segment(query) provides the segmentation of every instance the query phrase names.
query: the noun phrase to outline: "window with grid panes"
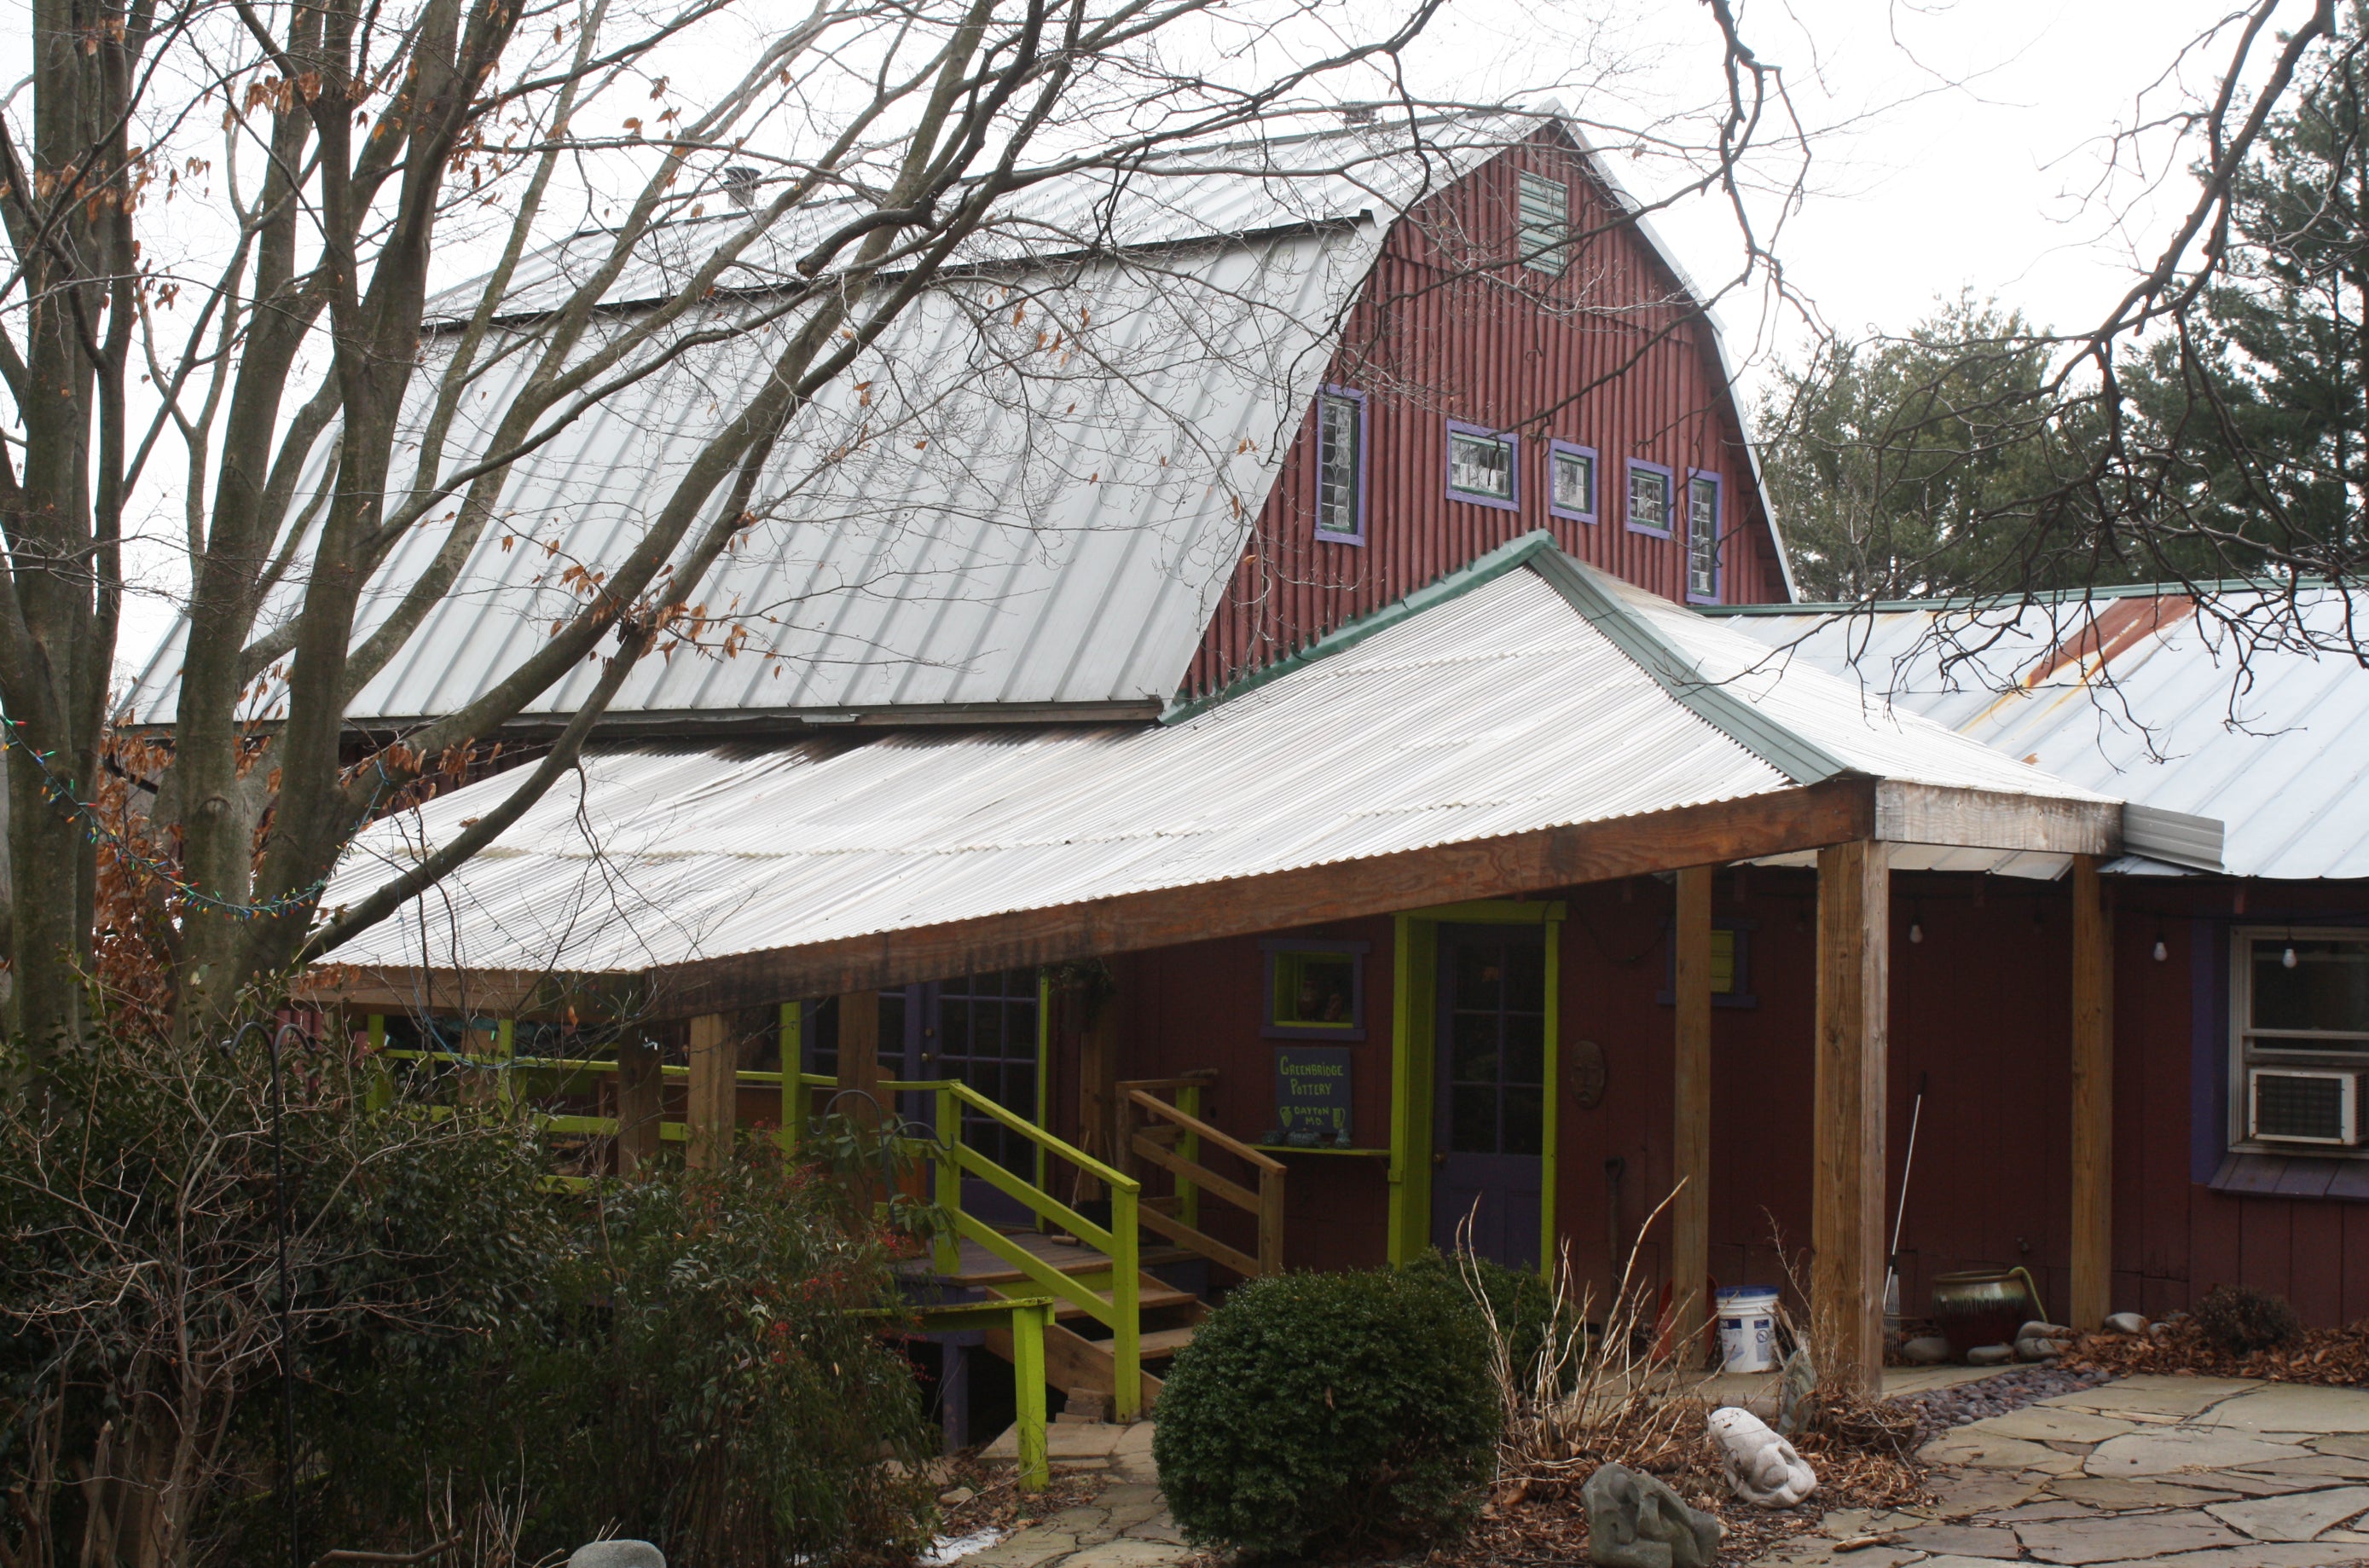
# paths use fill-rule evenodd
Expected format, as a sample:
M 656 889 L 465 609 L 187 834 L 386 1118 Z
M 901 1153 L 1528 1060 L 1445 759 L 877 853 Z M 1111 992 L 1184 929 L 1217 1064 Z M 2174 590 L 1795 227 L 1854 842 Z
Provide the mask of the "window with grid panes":
M 1358 400 L 1342 393 L 1327 391 L 1318 396 L 1318 488 L 1316 526 L 1318 533 L 1345 540 L 1362 536 L 1362 406 Z
M 1568 185 L 1544 175 L 1524 172 L 1518 178 L 1518 240 L 1521 266 L 1552 276 L 1560 276 L 1567 267 L 1566 245 L 1570 227 L 1570 194 Z
M 1671 494 L 1671 475 L 1657 469 L 1632 465 L 1629 475 L 1629 526 L 1665 534 L 1670 531 Z
M 1449 488 L 1452 494 L 1509 502 L 1514 497 L 1514 444 L 1509 438 L 1459 429 L 1449 430 Z
M 1552 449 L 1551 484 L 1552 507 L 1556 510 L 1576 516 L 1592 517 L 1596 509 L 1596 464 L 1593 453 L 1563 447 Z
M 1035 970 L 1013 969 L 944 982 L 937 988 L 937 1071 L 958 1081 L 1024 1120 L 1036 1121 L 1038 1108 L 1038 983 Z M 1013 1173 L 1034 1180 L 1035 1147 L 1031 1141 L 981 1112 L 965 1107 L 963 1139 Z
M 1720 483 L 1715 475 L 1698 475 L 1691 477 L 1688 484 L 1688 591 L 1691 598 L 1715 599 L 1718 589 Z

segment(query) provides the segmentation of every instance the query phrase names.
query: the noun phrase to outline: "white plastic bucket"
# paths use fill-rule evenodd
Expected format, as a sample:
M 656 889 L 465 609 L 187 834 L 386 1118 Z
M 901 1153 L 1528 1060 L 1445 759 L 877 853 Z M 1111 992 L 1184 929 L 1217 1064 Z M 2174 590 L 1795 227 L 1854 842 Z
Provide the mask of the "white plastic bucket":
M 1720 1289 L 1715 1294 L 1716 1318 L 1722 1356 L 1722 1370 L 1733 1373 L 1755 1373 L 1771 1371 L 1777 1365 L 1775 1340 L 1775 1317 L 1780 1292 L 1772 1287 L 1744 1287 Z

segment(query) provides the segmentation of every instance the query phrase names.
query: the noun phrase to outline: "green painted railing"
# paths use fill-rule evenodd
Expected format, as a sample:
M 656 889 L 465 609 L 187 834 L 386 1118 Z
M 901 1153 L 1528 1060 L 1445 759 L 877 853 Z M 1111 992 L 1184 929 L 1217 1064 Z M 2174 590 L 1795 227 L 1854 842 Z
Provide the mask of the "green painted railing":
M 933 1199 L 951 1222 L 936 1240 L 934 1262 L 941 1274 L 960 1273 L 960 1243 L 972 1241 L 1042 1290 L 1104 1325 L 1112 1333 L 1114 1416 L 1129 1420 L 1141 1410 L 1139 1183 L 956 1081 L 882 1081 L 875 1086 L 885 1101 L 899 1093 L 927 1093 L 935 1101 L 935 1149 L 918 1139 L 907 1141 L 907 1151 L 934 1160 Z M 1069 1232 L 1109 1259 L 1107 1297 L 1093 1288 L 1095 1276 L 1063 1274 L 962 1207 L 963 1178 L 983 1181 L 1044 1220 Z M 1101 1183 L 1111 1196 L 1111 1223 L 1098 1225 L 1038 1185 L 1013 1173 L 965 1141 L 962 1122 L 966 1108 L 1007 1128 L 1037 1150 L 1036 1170 L 1049 1172 L 1058 1161 Z M 517 1073 L 553 1074 L 562 1079 L 617 1073 L 618 1062 L 595 1059 L 527 1058 L 509 1054 L 509 1028 L 503 1027 L 488 1053 L 393 1049 L 383 1053 L 388 1059 L 436 1061 L 501 1072 L 503 1096 L 515 1102 Z M 818 1093 L 837 1090 L 837 1080 L 826 1074 L 744 1069 L 736 1074 L 739 1085 L 781 1087 L 784 1119 L 775 1139 L 785 1151 L 793 1149 Z M 549 1131 L 566 1135 L 613 1136 L 619 1125 L 613 1116 L 544 1114 L 538 1123 Z M 660 1121 L 659 1139 L 679 1143 L 689 1136 L 683 1121 Z M 667 1064 L 659 1070 L 666 1078 L 686 1078 L 689 1069 Z M 1042 1376 L 1040 1339 L 1037 1375 Z

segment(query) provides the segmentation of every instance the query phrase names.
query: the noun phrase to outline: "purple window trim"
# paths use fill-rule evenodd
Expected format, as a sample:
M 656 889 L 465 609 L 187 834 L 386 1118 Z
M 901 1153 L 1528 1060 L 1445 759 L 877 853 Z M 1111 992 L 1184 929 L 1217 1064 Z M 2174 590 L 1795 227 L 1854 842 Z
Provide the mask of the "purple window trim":
M 1686 529 L 1685 539 L 1687 550 L 1684 577 L 1686 598 L 1688 603 L 1717 604 L 1723 589 L 1724 498 L 1723 477 L 1718 471 L 1688 469 L 1682 500 Z M 1693 589 L 1692 489 L 1696 480 L 1711 480 L 1715 493 L 1712 551 L 1712 587 L 1709 595 L 1698 595 Z
M 1448 418 L 1443 442 L 1443 476 L 1445 494 L 1448 499 L 1514 511 L 1520 510 L 1520 438 L 1516 434 Z M 1501 498 L 1459 489 L 1453 485 L 1453 435 L 1459 433 L 1499 441 L 1508 448 L 1508 477 L 1512 491 L 1510 498 Z
M 1657 528 L 1642 525 L 1636 521 L 1631 511 L 1630 477 L 1634 471 L 1642 469 L 1661 475 L 1665 479 L 1671 509 L 1675 512 L 1681 499 L 1680 490 L 1675 471 L 1669 467 L 1641 459 L 1629 458 L 1623 471 L 1623 491 L 1621 501 L 1625 526 L 1628 531 L 1656 538 L 1668 539 L 1674 537 L 1675 528 L 1667 526 Z
M 1603 505 L 1602 488 L 1603 477 L 1601 457 L 1596 448 L 1550 438 L 1548 447 L 1545 493 L 1550 515 L 1594 525 L 1599 521 Z M 1566 510 L 1554 501 L 1554 467 L 1557 456 L 1563 453 L 1585 455 L 1590 462 L 1593 509 L 1583 511 Z
M 1310 530 L 1319 542 L 1362 546 L 1368 544 L 1368 484 L 1369 441 L 1368 405 L 1367 394 L 1345 385 L 1325 384 L 1319 387 L 1320 395 L 1355 402 L 1357 410 L 1356 466 L 1354 475 L 1356 526 L 1355 533 L 1335 532 L 1318 526 Z M 1322 422 L 1320 411 L 1317 433 L 1319 483 L 1321 494 L 1322 462 Z
M 1264 970 L 1261 1038 L 1356 1043 L 1368 1038 L 1365 1019 L 1365 961 L 1372 944 L 1366 941 L 1269 938 L 1259 941 Z M 1350 957 L 1352 969 L 1351 989 L 1352 1015 L 1346 1025 L 1279 1024 L 1274 1018 L 1276 956 L 1285 953 L 1338 954 Z

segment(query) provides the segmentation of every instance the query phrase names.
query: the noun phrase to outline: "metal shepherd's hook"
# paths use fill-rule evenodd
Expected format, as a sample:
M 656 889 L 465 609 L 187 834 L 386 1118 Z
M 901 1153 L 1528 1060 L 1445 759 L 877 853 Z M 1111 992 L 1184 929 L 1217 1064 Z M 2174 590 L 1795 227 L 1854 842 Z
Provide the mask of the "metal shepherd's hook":
M 289 1257 L 292 1230 L 285 1171 L 284 1140 L 283 1038 L 292 1036 L 296 1044 L 310 1052 L 318 1047 L 299 1025 L 283 1022 L 273 1027 L 259 1020 L 249 1020 L 219 1046 L 225 1056 L 234 1056 L 252 1033 L 266 1042 L 269 1062 L 272 1168 L 275 1225 L 278 1340 L 281 1378 L 280 1447 L 280 1487 L 291 1568 L 304 1568 L 294 1483 L 296 1457 L 294 1418 L 295 1358 L 292 1339 L 292 1286 Z

